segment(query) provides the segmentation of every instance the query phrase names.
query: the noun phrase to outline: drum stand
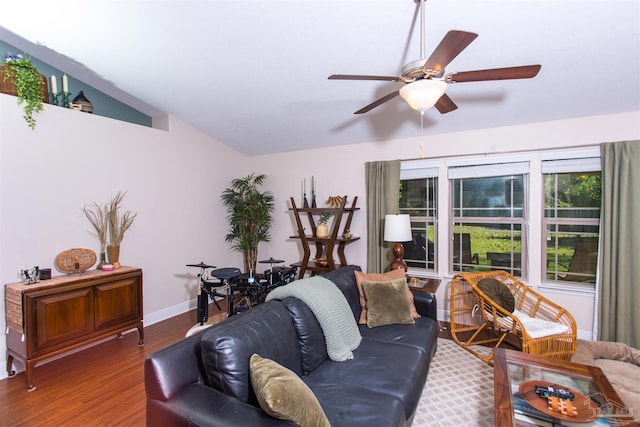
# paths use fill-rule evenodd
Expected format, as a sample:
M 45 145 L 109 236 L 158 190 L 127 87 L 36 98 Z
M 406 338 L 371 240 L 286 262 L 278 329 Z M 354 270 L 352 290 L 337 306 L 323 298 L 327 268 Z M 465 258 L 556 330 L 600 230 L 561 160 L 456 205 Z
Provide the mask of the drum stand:
M 197 323 L 202 325 L 208 321 L 208 302 L 209 296 L 215 296 L 220 294 L 213 292 L 214 295 L 212 295 L 211 284 L 205 280 L 205 270 L 208 268 L 217 268 L 214 266 L 205 264 L 202 262 L 198 264 L 187 264 L 188 267 L 196 267 L 200 268 L 200 272 L 197 276 L 198 280 L 197 303 L 196 312 Z M 212 298 L 219 310 L 222 310 L 215 299 L 216 298 Z
M 222 284 L 226 286 L 227 290 L 225 295 L 214 292 L 212 295 L 217 296 L 226 296 L 227 302 L 227 317 L 234 315 L 233 308 L 233 301 L 234 297 L 229 280 L 233 279 L 240 276 L 241 272 L 238 268 L 234 268 L 222 268 L 214 270 L 210 274 L 220 280 Z
M 273 265 L 276 264 L 284 263 L 286 261 L 282 260 L 277 260 L 272 257 L 271 258 L 267 260 L 262 260 L 258 262 L 261 263 L 266 263 L 270 264 L 269 273 L 269 288 L 270 290 L 273 285 Z M 266 276 L 266 271 L 265 274 Z

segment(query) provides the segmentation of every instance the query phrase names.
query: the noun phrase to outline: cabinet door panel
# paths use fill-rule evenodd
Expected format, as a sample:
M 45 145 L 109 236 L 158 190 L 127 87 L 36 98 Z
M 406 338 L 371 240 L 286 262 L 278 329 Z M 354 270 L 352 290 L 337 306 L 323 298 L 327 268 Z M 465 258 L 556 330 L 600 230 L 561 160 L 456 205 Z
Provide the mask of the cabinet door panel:
M 140 282 L 138 278 L 130 278 L 96 286 L 95 289 L 95 315 L 96 329 L 106 328 L 129 321 L 139 321 L 141 317 L 140 291 Z
M 35 302 L 36 334 L 36 348 L 40 350 L 84 336 L 93 331 L 93 293 L 91 288 L 86 288 L 37 297 Z

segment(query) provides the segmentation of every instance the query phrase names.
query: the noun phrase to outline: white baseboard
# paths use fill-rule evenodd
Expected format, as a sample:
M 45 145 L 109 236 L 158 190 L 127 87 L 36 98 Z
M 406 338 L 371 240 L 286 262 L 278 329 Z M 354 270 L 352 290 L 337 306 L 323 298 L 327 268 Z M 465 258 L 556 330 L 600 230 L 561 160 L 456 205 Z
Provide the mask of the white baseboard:
M 153 313 L 149 313 L 145 315 L 144 322 L 145 327 L 149 326 L 175 316 L 182 314 L 195 308 L 197 303 L 197 299 L 193 299 L 170 307 L 157 311 Z M 194 325 L 196 322 L 195 315 L 194 317 Z

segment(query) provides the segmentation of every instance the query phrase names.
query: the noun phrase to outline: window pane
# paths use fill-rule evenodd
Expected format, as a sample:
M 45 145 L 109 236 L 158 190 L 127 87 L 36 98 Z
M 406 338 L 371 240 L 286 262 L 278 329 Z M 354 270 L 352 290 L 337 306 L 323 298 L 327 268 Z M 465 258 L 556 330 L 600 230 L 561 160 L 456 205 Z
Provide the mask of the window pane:
M 404 260 L 409 267 L 428 269 L 433 270 L 435 267 L 435 249 L 434 242 L 435 228 L 433 223 L 419 222 L 412 221 L 412 241 L 403 243 L 404 249 Z
M 453 211 L 454 217 L 523 217 L 524 209 L 524 175 L 510 176 L 483 178 L 459 179 L 453 180 Z
M 403 213 L 407 213 L 411 215 L 430 217 L 435 217 L 436 199 L 435 195 L 436 189 L 437 178 L 423 178 L 421 179 L 402 180 L 400 191 L 400 209 Z
M 546 234 L 545 248 L 546 258 L 542 264 L 547 280 L 595 284 L 598 254 L 598 245 L 601 192 L 601 172 L 544 174 L 544 210 Z
M 600 172 L 592 172 L 590 173 L 576 173 L 546 174 L 544 179 L 545 195 L 545 217 L 550 218 L 600 218 L 601 191 L 601 176 Z
M 411 215 L 412 233 L 412 241 L 403 243 L 404 249 L 404 254 L 403 258 L 409 267 L 435 271 L 435 259 L 436 235 L 435 230 L 437 190 L 437 178 L 427 178 L 401 180 L 400 193 L 400 213 Z
M 453 268 L 454 272 L 465 271 L 486 271 L 494 269 L 505 270 L 515 276 L 522 276 L 522 260 L 523 256 L 522 245 L 522 224 L 497 224 L 465 223 L 464 225 L 458 224 L 454 226 L 453 243 Z
M 526 259 L 522 249 L 523 231 L 526 216 L 525 205 L 525 183 L 526 175 L 504 176 L 456 179 L 452 180 L 453 225 L 452 242 L 452 272 L 467 271 L 487 271 L 493 269 L 502 269 L 520 278 L 523 273 L 523 259 Z
M 576 232 L 574 227 L 566 226 L 550 225 L 547 235 L 546 255 L 547 261 L 546 278 L 552 280 L 578 282 L 595 284 L 598 253 L 598 226 L 581 227 L 585 232 Z M 589 229 L 594 231 L 588 234 Z

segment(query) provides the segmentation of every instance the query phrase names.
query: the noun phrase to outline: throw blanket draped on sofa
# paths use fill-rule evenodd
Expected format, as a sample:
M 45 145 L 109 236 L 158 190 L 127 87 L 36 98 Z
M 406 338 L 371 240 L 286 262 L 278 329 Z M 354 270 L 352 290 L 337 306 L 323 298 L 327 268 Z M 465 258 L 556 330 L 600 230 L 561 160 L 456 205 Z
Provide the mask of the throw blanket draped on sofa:
M 353 351 L 360 345 L 361 336 L 348 302 L 340 290 L 330 281 L 320 276 L 314 276 L 305 280 L 295 281 L 287 285 L 276 288 L 267 295 L 267 300 L 277 299 L 281 300 L 291 296 L 301 300 L 309 307 L 316 317 L 324 333 L 327 349 L 327 353 L 331 360 L 338 361 L 345 361 L 353 358 Z

